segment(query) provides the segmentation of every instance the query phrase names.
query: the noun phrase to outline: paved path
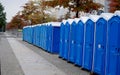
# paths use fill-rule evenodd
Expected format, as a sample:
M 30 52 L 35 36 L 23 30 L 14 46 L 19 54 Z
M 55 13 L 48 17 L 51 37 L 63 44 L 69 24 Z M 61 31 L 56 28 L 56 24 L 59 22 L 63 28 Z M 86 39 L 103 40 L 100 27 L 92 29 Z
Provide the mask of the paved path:
M 24 75 L 24 74 L 21 68 L 17 59 L 12 50 L 12 49 L 9 44 L 6 38 L 11 38 L 11 36 L 5 36 L 4 33 L 0 33 L 0 53 L 1 67 L 1 75 Z
M 15 55 L 17 58 L 23 70 L 25 75 L 67 75 L 65 73 L 61 71 L 52 64 L 47 61 L 39 55 L 32 51 L 28 48 L 17 41 L 13 38 L 7 38 L 9 43 L 11 46 Z
M 1 35 L 0 33 L 0 37 L 3 37 L 0 40 L 0 49 L 1 65 L 2 73 L 0 74 L 5 75 L 88 75 L 90 74 L 86 71 L 82 70 L 78 67 L 76 67 L 72 64 L 68 63 L 67 62 L 63 60 L 58 58 L 58 55 L 54 55 L 46 52 L 41 49 L 34 46 L 25 42 L 24 42 L 19 38 L 13 38 L 10 34 L 9 36 L 6 32 L 4 36 L 4 34 Z

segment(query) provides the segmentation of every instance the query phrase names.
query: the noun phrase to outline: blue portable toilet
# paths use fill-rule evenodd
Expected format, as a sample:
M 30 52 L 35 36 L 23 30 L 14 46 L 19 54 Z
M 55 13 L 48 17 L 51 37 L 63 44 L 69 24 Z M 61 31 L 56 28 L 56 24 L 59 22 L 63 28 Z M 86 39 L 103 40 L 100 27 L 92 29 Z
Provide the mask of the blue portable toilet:
M 64 54 L 63 59 L 69 60 L 68 59 L 69 55 L 68 57 L 69 53 L 70 43 L 70 25 L 72 24 L 73 20 L 74 19 L 69 19 L 66 21 L 65 28 L 65 39 L 64 50 Z
M 35 29 L 34 31 L 34 25 L 32 25 L 32 44 L 34 44 L 34 36 L 35 32 L 34 34 Z
M 23 34 L 23 41 L 26 41 L 26 31 L 27 27 L 25 25 L 23 28 L 23 32 L 22 30 Z
M 82 68 L 86 69 L 90 71 L 92 70 L 92 66 L 93 54 L 94 38 L 94 27 L 95 27 L 94 23 L 91 19 L 87 19 L 89 20 L 84 21 L 85 25 L 84 32 L 84 40 L 83 53 L 83 57 Z
M 41 47 L 43 50 L 43 43 L 44 45 L 43 41 L 45 40 L 43 40 L 44 28 L 42 23 L 41 28 Z
M 52 24 L 50 23 L 48 23 L 48 45 L 47 43 L 48 47 L 48 52 L 50 52 L 52 48 L 52 43 L 51 45 L 52 41 Z
M 35 40 L 36 42 L 35 38 L 36 39 L 35 35 L 36 37 L 36 33 L 35 24 L 33 27 L 34 32 L 33 39 L 33 45 L 35 45 Z
M 51 47 L 52 37 L 52 26 L 50 22 L 48 23 L 47 24 L 47 35 L 45 36 L 47 36 L 46 40 L 47 38 L 47 44 L 46 42 L 47 47 L 47 51 L 50 52 L 51 51 Z
M 46 23 L 46 50 L 48 51 L 49 38 L 49 23 Z
M 28 42 L 28 36 L 27 38 L 28 34 L 28 26 L 26 26 L 26 32 L 25 41 Z
M 85 18 L 87 17 L 81 17 L 79 21 L 78 19 L 78 22 L 76 26 L 76 35 L 77 35 L 75 39 L 75 48 L 76 52 L 75 59 L 75 64 L 79 66 L 82 66 L 83 52 L 84 36 L 84 24 L 81 19 Z
M 28 32 L 27 31 L 27 25 L 24 29 L 25 35 L 25 41 L 27 41 L 27 37 L 26 37 Z
M 25 40 L 26 32 L 25 34 L 26 30 L 26 27 L 24 25 L 22 32 L 23 37 L 23 41 L 25 41 Z
M 64 56 L 64 50 L 65 38 L 65 33 L 64 35 L 65 31 L 65 28 L 66 20 L 64 20 L 61 22 L 60 31 L 60 46 L 59 57 L 63 58 Z
M 41 31 L 40 30 L 41 24 L 39 24 L 38 27 L 38 47 L 40 47 L 40 37 Z
M 45 22 L 44 25 L 44 39 L 43 37 L 44 41 L 44 50 L 48 51 L 47 50 L 47 27 Z
M 41 23 L 39 26 L 39 47 L 41 47 Z
M 92 71 L 100 75 L 104 75 L 105 71 L 105 63 L 106 49 L 106 44 L 107 36 L 106 38 L 107 32 L 107 21 L 105 19 L 98 16 L 97 20 L 93 21 L 95 22 L 95 26 L 94 41 L 94 45 L 93 58 Z M 95 18 L 97 17 L 92 17 Z
M 32 45 L 33 40 L 32 42 L 33 37 L 33 33 L 32 26 L 30 26 L 29 31 L 30 35 L 29 36 L 29 43 L 31 43 Z
M 35 29 L 35 35 L 36 33 L 35 38 L 35 46 L 37 46 L 38 34 L 38 26 L 36 24 Z
M 22 39 L 24 42 L 25 38 L 25 28 L 23 26 L 22 33 Z
M 38 25 L 36 25 L 36 44 L 34 45 L 38 46 Z
M 29 26 L 28 32 L 29 32 L 28 36 L 29 36 L 28 42 L 31 43 L 31 26 Z
M 41 29 L 40 31 L 41 24 L 38 24 L 38 47 L 41 47 L 40 44 L 41 39 L 40 41 L 41 34 Z
M 113 14 L 104 13 L 103 15 L 102 13 L 102 17 L 104 17 L 107 21 L 108 22 L 107 25 L 108 26 L 107 31 L 108 29 L 107 34 L 107 44 L 106 59 L 106 65 L 105 72 L 106 70 L 105 75 L 120 75 L 120 38 L 119 40 L 120 36 L 120 17 L 118 16 L 113 16 Z
M 75 61 L 75 57 L 76 53 L 75 50 L 76 52 L 75 47 L 75 39 L 77 35 L 76 34 L 76 24 L 77 26 L 76 20 L 79 18 L 76 18 L 71 21 L 70 34 L 70 40 L 69 44 L 70 42 L 69 46 L 70 44 L 69 48 L 70 46 L 68 53 L 69 53 L 68 57 L 68 61 L 74 63 Z
M 45 34 L 45 24 L 43 24 L 45 23 L 41 24 L 41 47 L 43 50 L 47 50 L 45 48 L 46 43 L 45 42 L 45 37 L 46 39 Z
M 36 45 L 36 25 L 33 25 L 33 45 Z
M 51 40 L 49 41 L 51 42 L 50 47 L 50 51 L 49 49 L 50 53 L 57 53 L 58 54 L 59 53 L 59 49 L 60 37 L 60 22 L 51 22 L 50 25 L 51 25 L 50 28 L 50 32 L 49 33 L 51 34 L 50 37 Z
M 34 27 L 30 26 L 30 32 L 29 30 L 30 34 L 29 38 L 30 36 L 30 42 L 32 45 L 33 41 L 33 28 Z

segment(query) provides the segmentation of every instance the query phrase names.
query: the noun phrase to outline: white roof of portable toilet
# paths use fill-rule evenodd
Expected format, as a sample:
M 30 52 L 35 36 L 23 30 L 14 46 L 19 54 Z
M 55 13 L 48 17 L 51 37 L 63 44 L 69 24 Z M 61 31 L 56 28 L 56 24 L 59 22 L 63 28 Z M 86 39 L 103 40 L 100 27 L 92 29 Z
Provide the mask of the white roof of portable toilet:
M 115 15 L 112 13 L 102 13 L 100 16 L 104 18 L 104 19 L 108 21 L 110 19 Z
M 35 25 L 30 26 L 33 27 L 35 27 Z
M 70 25 L 73 23 L 74 19 L 69 19 L 67 20 Z
M 32 27 L 36 27 L 38 25 L 32 25 Z
M 59 22 L 51 22 L 49 23 L 53 26 L 60 26 L 61 23 Z
M 50 24 L 50 23 L 49 21 L 48 23 L 45 24 L 49 26 Z
M 65 25 L 67 21 L 68 20 L 62 20 L 63 24 Z
M 43 26 L 47 24 L 45 23 L 42 24 Z
M 38 26 L 41 26 L 41 24 L 38 24 Z
M 90 15 L 89 17 L 93 22 L 97 22 L 100 17 L 101 16 L 95 15 Z
M 23 28 L 32 27 L 30 26 L 24 26 Z
M 86 23 L 89 18 L 90 17 L 83 16 L 85 17 L 81 17 L 80 20 L 84 23 Z
M 22 27 L 25 28 L 27 28 L 27 26 Z
M 120 10 L 117 10 L 117 12 L 116 10 L 114 14 L 120 16 Z
M 77 24 L 80 20 L 80 18 L 76 18 L 74 19 Z

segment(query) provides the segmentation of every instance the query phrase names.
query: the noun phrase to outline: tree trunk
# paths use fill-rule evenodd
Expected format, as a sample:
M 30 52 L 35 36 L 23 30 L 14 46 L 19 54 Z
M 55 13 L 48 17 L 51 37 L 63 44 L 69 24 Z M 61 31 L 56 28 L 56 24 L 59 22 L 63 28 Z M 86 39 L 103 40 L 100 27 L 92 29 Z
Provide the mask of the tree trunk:
M 79 5 L 79 0 L 75 0 L 76 6 L 77 8 Z M 77 9 L 76 14 L 76 18 L 80 17 L 79 16 L 79 11 Z
M 79 18 L 79 11 L 76 11 L 76 18 Z

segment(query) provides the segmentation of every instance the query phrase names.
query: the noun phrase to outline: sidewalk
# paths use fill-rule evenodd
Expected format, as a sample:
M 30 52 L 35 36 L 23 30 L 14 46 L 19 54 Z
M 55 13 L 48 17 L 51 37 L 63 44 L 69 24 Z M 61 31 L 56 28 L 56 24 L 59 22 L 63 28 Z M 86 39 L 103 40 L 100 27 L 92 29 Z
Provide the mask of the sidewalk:
M 2 55 L 2 61 L 3 63 L 2 63 L 3 66 L 2 71 L 2 75 L 88 75 L 90 74 L 86 71 L 82 70 L 78 67 L 76 67 L 72 64 L 68 63 L 65 61 L 59 58 L 58 59 L 58 55 L 54 55 L 46 52 L 32 45 L 22 41 L 20 38 L 14 38 L 10 36 L 12 35 L 5 33 L 6 38 L 2 38 L 0 42 L 0 50 Z M 3 62 L 3 61 L 3 60 L 7 60 L 6 61 Z M 6 64 L 3 64 L 6 63 L 7 63 L 7 67 Z M 6 52 L 6 53 L 4 52 L 5 50 Z M 9 62 L 11 63 L 8 63 Z M 9 70 L 6 70 L 7 69 Z
M 10 46 L 6 38 L 11 38 L 11 36 L 5 36 L 4 33 L 0 33 L 0 56 L 1 70 L 1 75 L 24 75 L 24 74 L 20 66 L 18 61 L 13 52 L 11 47 Z
M 39 55 L 32 51 L 28 48 L 17 41 L 16 39 L 12 38 L 7 38 L 8 41 L 13 50 L 13 51 L 19 62 L 23 70 L 25 75 L 67 75 L 65 73 L 61 71 L 53 65 L 51 64 Z

